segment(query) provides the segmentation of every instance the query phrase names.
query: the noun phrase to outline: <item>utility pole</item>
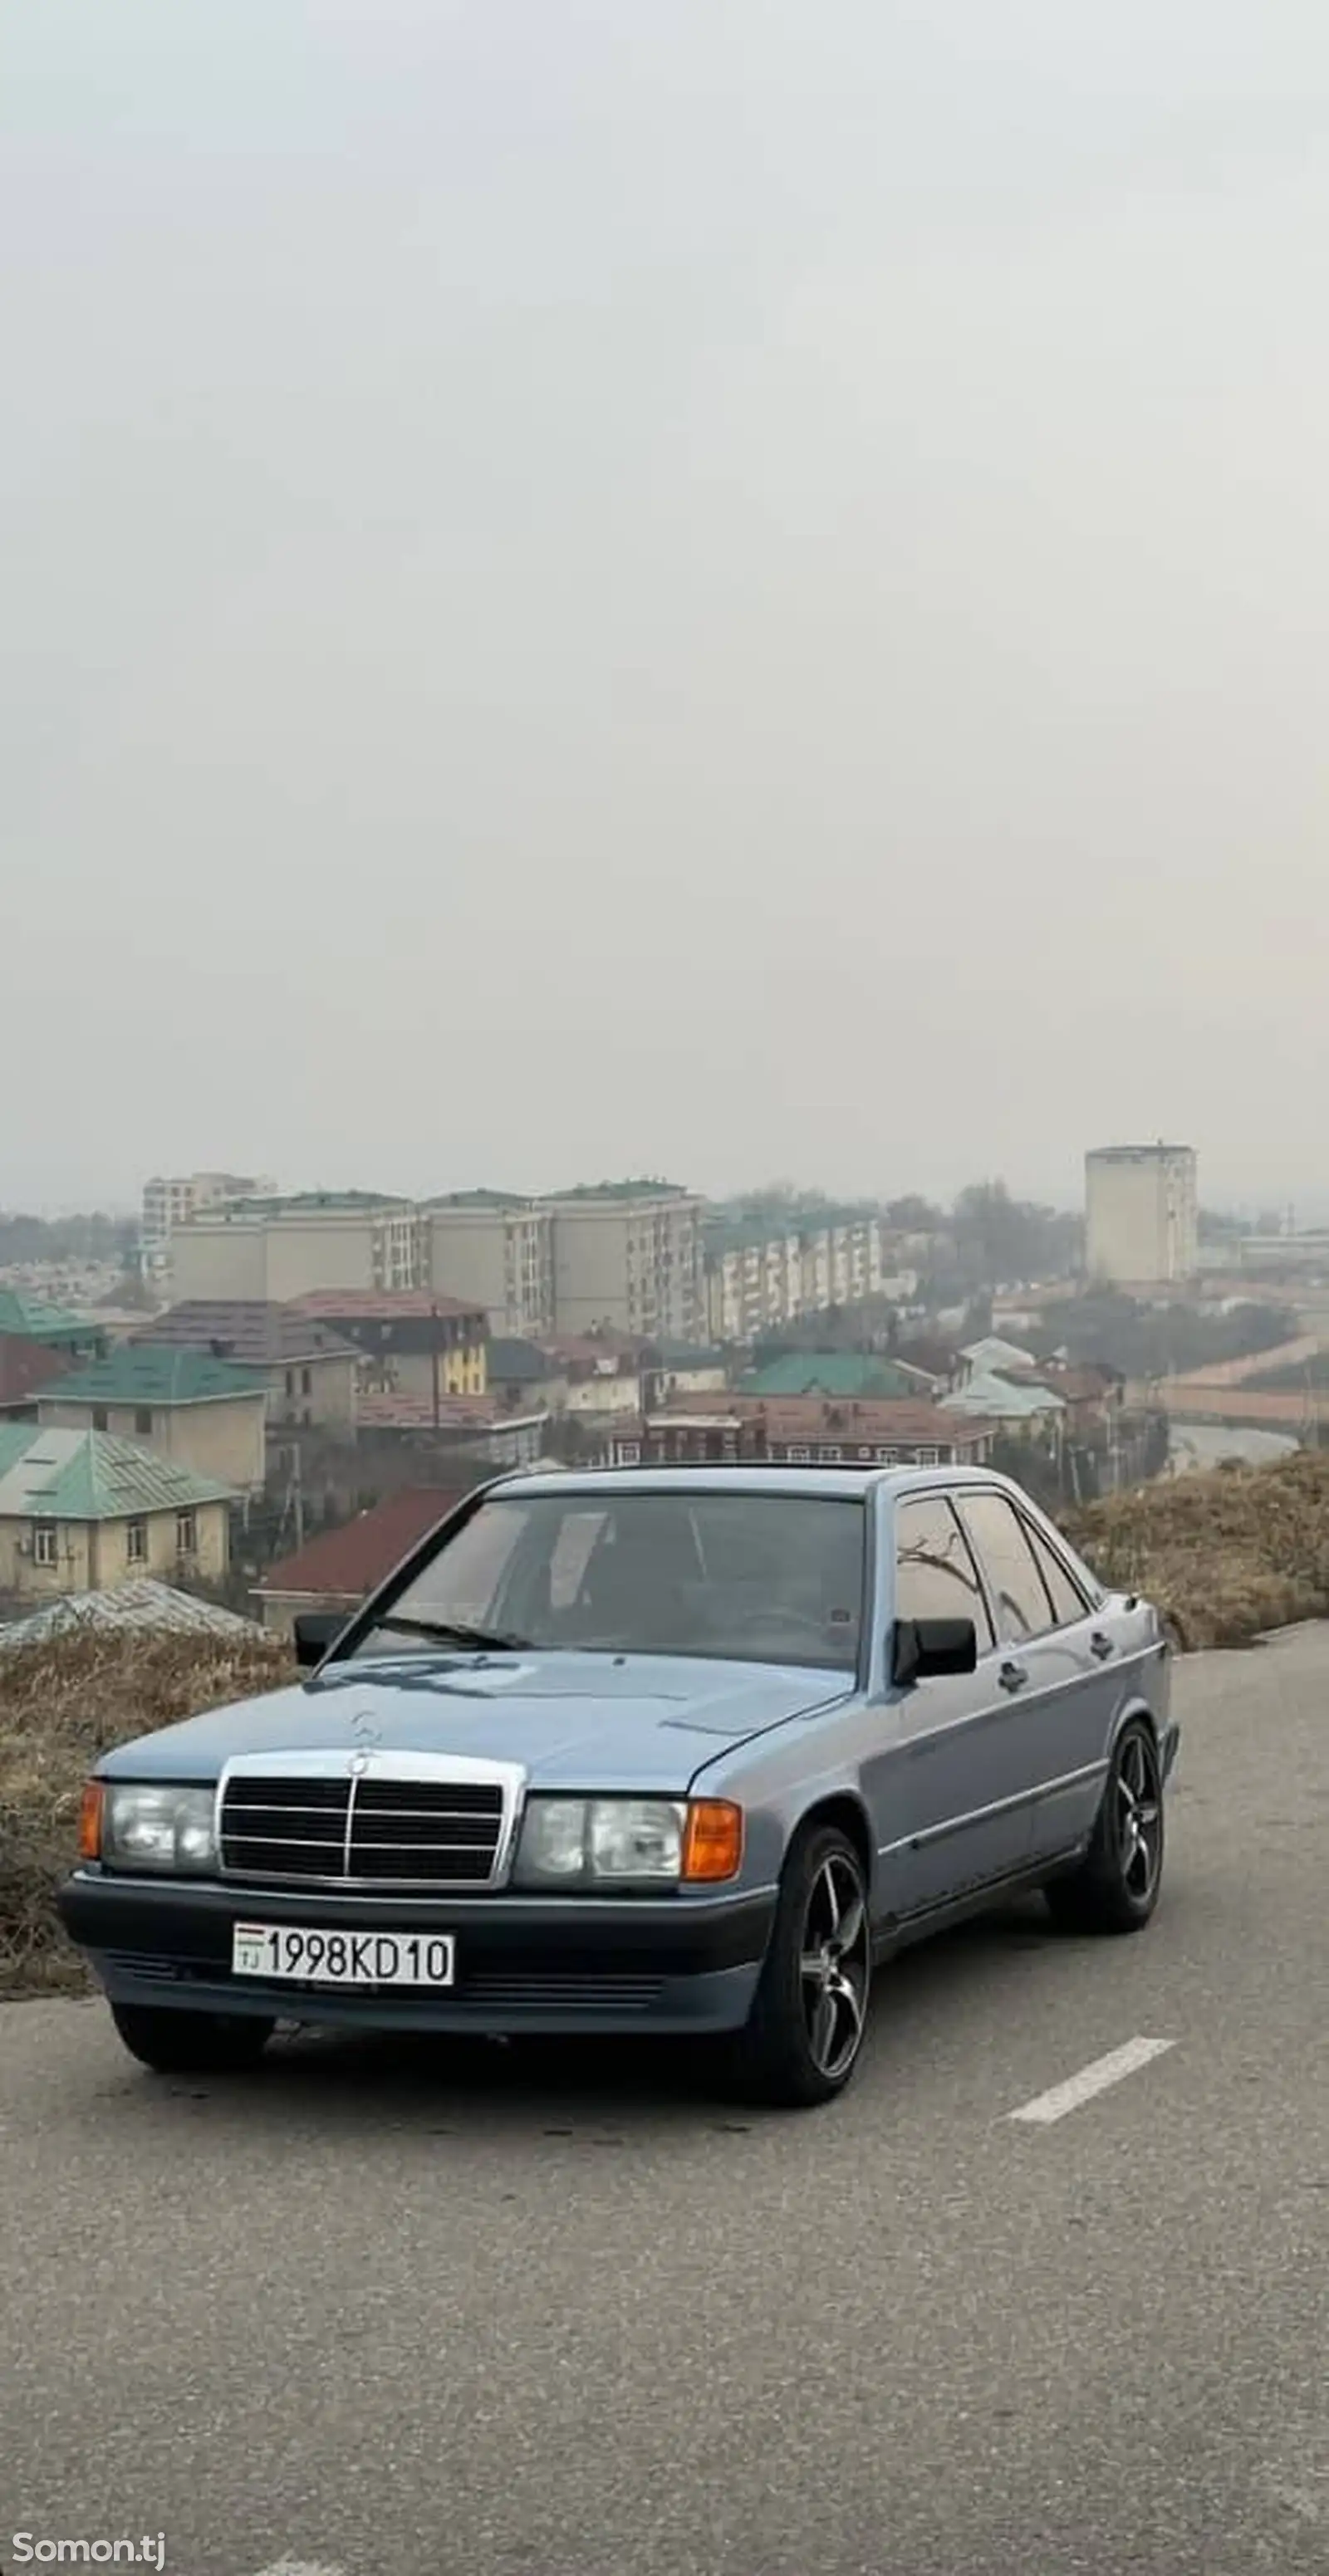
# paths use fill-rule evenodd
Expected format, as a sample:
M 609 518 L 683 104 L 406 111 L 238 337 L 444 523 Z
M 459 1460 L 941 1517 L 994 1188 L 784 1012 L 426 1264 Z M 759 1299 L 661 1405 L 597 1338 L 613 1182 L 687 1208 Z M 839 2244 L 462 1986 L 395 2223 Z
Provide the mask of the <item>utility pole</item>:
M 431 1315 L 433 1326 L 431 1338 L 432 1418 L 435 1433 L 439 1431 L 441 1414 L 440 1401 L 440 1347 L 441 1320 L 436 1299 L 431 1306 Z

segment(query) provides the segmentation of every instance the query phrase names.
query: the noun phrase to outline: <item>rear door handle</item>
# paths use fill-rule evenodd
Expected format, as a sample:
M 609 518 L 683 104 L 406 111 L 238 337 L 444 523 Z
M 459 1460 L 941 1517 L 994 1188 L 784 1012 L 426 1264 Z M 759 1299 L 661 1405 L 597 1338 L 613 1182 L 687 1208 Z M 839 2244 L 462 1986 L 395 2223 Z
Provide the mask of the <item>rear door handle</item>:
M 1100 1631 L 1092 1634 L 1090 1640 L 1090 1649 L 1094 1656 L 1101 1661 L 1108 1659 L 1116 1652 L 1113 1640 L 1105 1633 Z
M 998 1678 L 1000 1686 L 1005 1690 L 1013 1693 L 1025 1687 L 1029 1678 L 1027 1669 L 1015 1662 L 1007 1660 L 1000 1668 Z

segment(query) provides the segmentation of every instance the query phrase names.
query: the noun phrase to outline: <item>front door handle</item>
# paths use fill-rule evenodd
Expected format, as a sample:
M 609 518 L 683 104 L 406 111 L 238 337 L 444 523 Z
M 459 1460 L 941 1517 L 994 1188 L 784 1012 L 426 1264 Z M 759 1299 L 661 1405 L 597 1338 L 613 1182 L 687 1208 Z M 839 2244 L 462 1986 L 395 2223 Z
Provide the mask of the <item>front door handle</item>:
M 1025 1687 L 1029 1677 L 1027 1668 L 1009 1659 L 1000 1668 L 998 1678 L 1000 1686 L 1005 1690 L 1013 1693 Z
M 1090 1650 L 1099 1661 L 1108 1660 L 1115 1652 L 1114 1641 L 1104 1632 L 1099 1631 L 1092 1634 L 1090 1640 Z

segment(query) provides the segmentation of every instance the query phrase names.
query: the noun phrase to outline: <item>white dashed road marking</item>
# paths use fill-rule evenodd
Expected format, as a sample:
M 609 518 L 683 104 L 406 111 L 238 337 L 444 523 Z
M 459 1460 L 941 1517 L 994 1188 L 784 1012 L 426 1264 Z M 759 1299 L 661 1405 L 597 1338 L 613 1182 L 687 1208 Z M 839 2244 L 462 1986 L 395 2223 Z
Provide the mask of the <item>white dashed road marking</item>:
M 259 2576 L 344 2576 L 344 2570 L 325 2562 L 310 2562 L 300 2561 L 287 2556 L 259 2572 Z
M 1037 2096 L 1008 2115 L 1011 2120 L 1036 2126 L 1054 2123 L 1173 2047 L 1172 2040 L 1139 2036 L 1089 2064 L 1062 2083 Z

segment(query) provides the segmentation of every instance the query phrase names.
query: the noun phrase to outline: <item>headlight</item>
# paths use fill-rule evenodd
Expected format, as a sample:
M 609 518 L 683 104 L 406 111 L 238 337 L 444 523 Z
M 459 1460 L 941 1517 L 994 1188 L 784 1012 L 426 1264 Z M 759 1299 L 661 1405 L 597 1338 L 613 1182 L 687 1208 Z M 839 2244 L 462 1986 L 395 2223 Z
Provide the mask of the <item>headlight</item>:
M 548 1885 L 586 1884 L 606 1880 L 676 1884 L 680 1876 L 686 1807 L 681 1801 L 653 1799 L 581 1799 L 536 1796 L 527 1802 L 515 1875 L 520 1883 Z
M 101 1858 L 107 1866 L 129 1870 L 206 1874 L 218 1865 L 214 1825 L 215 1793 L 213 1788 L 107 1784 L 102 1809 Z
M 743 1811 L 727 1802 L 615 1797 L 589 1799 L 537 1796 L 527 1801 L 514 1873 L 516 1885 L 586 1889 L 598 1885 L 669 1887 L 695 1880 L 721 1881 L 736 1875 L 742 1858 Z

